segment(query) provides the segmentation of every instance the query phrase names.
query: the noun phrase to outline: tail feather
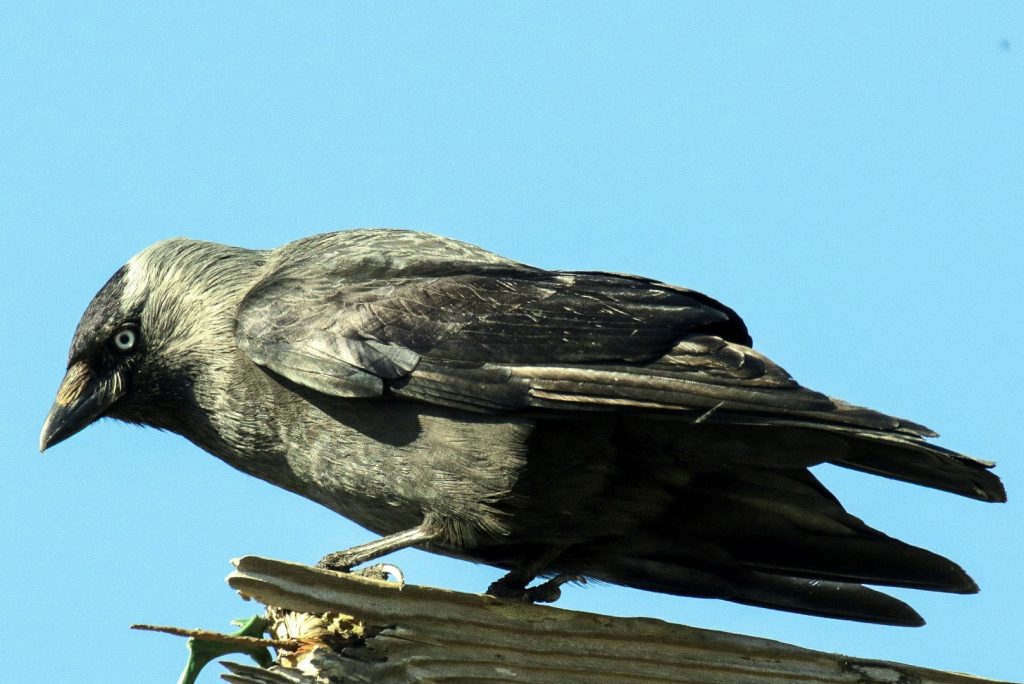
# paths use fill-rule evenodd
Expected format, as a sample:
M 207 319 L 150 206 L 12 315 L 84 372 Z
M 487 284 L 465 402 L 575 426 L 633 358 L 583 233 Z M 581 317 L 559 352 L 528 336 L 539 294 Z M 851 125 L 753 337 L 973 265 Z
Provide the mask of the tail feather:
M 925 625 L 925 620 L 909 605 L 887 594 L 856 584 L 835 582 L 753 573 L 754 581 L 742 588 L 732 601 L 745 604 L 784 610 L 809 615 L 844 619 L 885 625 L 917 627 Z
M 831 414 L 810 415 L 805 419 L 722 411 L 708 413 L 700 425 L 665 430 L 660 434 L 666 446 L 673 442 L 690 445 L 713 458 L 737 464 L 776 467 L 804 467 L 827 462 L 988 502 L 1006 502 L 1006 492 L 1002 482 L 991 470 L 995 464 L 928 443 L 923 437 L 934 435 L 925 428 L 903 421 L 894 429 L 875 429 L 835 422 L 845 414 L 875 413 L 863 408 L 844 406 Z
M 691 472 L 687 478 L 668 472 L 662 473 L 669 505 L 648 518 L 633 520 L 637 527 L 583 548 L 570 546 L 559 560 L 562 571 L 574 572 L 577 567 L 596 579 L 669 594 L 719 598 L 740 603 L 812 615 L 892 625 L 916 626 L 924 623 L 919 615 L 905 603 L 862 584 L 886 585 L 956 593 L 974 593 L 978 586 L 958 565 L 939 555 L 882 534 L 848 512 L 808 470 L 801 468 L 783 469 L 732 467 Z
M 736 569 L 726 577 L 713 573 L 702 574 L 694 569 L 657 561 L 618 556 L 604 559 L 601 573 L 590 573 L 598 579 L 641 589 L 676 595 L 720 598 L 738 603 L 809 615 L 897 626 L 921 626 L 926 622 L 915 610 L 905 603 L 884 593 L 856 584 L 807 579 Z
M 925 442 L 932 433 L 922 426 L 837 402 L 834 411 L 782 416 L 713 409 L 688 420 L 668 416 L 623 418 L 607 422 L 584 421 L 567 438 L 562 424 L 557 447 L 565 444 L 594 454 L 589 476 L 612 474 L 602 486 L 578 489 L 592 514 L 574 522 L 573 533 L 590 532 L 581 542 L 545 519 L 521 517 L 535 543 L 561 545 L 567 537 L 574 539 L 546 571 L 582 574 L 604 581 L 671 594 L 716 598 L 799 613 L 893 625 L 923 625 L 921 617 L 903 602 L 862 585 L 877 585 L 971 594 L 979 588 L 961 567 L 942 556 L 883 534 L 846 510 L 809 470 L 812 465 L 831 463 L 987 501 L 1005 501 L 1005 491 L 999 479 L 989 471 L 992 465 Z M 574 495 L 558 486 L 550 495 L 571 504 Z M 536 476 L 529 484 L 543 493 L 549 478 Z M 598 496 L 593 507 L 585 496 Z
M 701 474 L 680 489 L 675 508 L 652 525 L 650 530 L 663 539 L 678 539 L 681 534 L 712 541 L 747 568 L 805 578 L 906 587 L 957 593 L 975 593 L 978 587 L 958 565 L 939 555 L 887 536 L 846 512 L 834 498 L 821 495 L 825 490 L 808 471 L 776 471 L 747 469 Z M 667 544 L 663 548 L 672 549 L 676 544 Z
M 988 502 L 1006 502 L 1006 490 L 1000 479 L 990 471 L 995 464 L 967 456 L 920 440 L 893 435 L 870 433 L 856 433 L 857 439 L 850 439 L 850 451 L 848 455 L 834 461 L 837 465 L 937 489 Z

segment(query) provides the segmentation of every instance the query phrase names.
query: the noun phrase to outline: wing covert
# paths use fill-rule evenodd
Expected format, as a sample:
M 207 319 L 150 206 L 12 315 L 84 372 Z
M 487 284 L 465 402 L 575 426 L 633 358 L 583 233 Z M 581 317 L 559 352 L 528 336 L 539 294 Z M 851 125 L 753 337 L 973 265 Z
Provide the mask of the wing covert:
M 343 272 L 324 278 L 289 270 L 272 273 L 249 292 L 238 312 L 236 332 L 239 347 L 261 366 L 318 391 L 341 396 L 378 396 L 388 390 L 411 398 L 484 411 L 558 407 L 569 410 L 627 404 L 635 407 L 700 408 L 733 399 L 761 403 L 772 396 L 764 391 L 783 388 L 802 391 L 801 408 L 822 407 L 827 400 L 796 385 L 784 371 L 749 349 L 745 326 L 734 312 L 702 294 L 637 277 L 587 272 L 549 272 L 505 265 L 468 268 L 464 266 L 448 269 L 451 274 L 397 271 L 384 278 L 378 269 L 371 279 L 360 281 Z

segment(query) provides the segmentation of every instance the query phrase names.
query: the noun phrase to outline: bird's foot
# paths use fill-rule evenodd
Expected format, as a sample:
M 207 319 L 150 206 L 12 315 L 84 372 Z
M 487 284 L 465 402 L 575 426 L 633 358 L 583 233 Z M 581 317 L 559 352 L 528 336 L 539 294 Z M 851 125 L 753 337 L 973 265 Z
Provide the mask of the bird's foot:
M 354 575 L 382 581 L 388 581 L 392 579 L 397 583 L 400 588 L 404 587 L 405 579 L 403 571 L 395 565 L 384 563 L 382 564 L 377 564 L 349 572 Z
M 561 586 L 567 582 L 586 583 L 586 579 L 583 575 L 569 574 L 561 574 L 533 587 L 528 587 L 507 576 L 492 583 L 488 588 L 486 593 L 499 598 L 527 603 L 553 603 L 561 597 Z
M 351 568 L 360 561 L 345 551 L 340 552 L 334 552 L 325 556 L 318 561 L 315 567 L 319 569 L 324 569 L 384 581 L 394 578 L 401 588 L 405 583 L 405 577 L 403 571 L 396 565 L 386 563 L 376 564 L 355 570 Z

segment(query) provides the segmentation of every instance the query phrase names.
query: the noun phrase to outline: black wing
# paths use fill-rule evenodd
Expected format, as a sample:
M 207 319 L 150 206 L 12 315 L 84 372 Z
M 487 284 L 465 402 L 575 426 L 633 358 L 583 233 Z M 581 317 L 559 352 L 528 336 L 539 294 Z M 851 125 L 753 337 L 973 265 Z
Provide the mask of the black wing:
M 256 363 L 296 383 L 327 394 L 345 397 L 373 397 L 387 393 L 440 405 L 485 412 L 536 410 L 567 412 L 614 410 L 689 412 L 693 420 L 753 424 L 780 423 L 825 428 L 848 435 L 853 448 L 825 460 L 983 499 L 1004 497 L 999 480 L 985 470 L 991 465 L 928 444 L 921 438 L 935 434 L 920 425 L 835 400 L 799 385 L 780 367 L 754 350 L 743 322 L 731 309 L 700 293 L 633 276 L 588 272 L 548 272 L 502 260 L 443 259 L 445 244 L 433 242 L 423 257 L 391 262 L 332 252 L 333 261 L 313 258 L 282 262 L 248 293 L 238 311 L 236 334 L 239 346 Z M 856 446 L 862 438 L 874 443 L 871 449 Z
M 307 280 L 269 277 L 249 293 L 239 311 L 237 331 L 240 346 L 254 361 L 299 384 L 339 396 L 379 396 L 386 391 L 426 401 L 480 411 L 531 409 L 650 408 L 676 409 L 757 408 L 763 411 L 830 410 L 835 406 L 827 397 L 798 386 L 783 370 L 748 347 L 750 340 L 741 321 L 733 312 L 703 295 L 641 278 L 599 273 L 510 272 L 506 269 L 496 272 L 408 277 L 343 284 L 327 295 L 310 290 Z

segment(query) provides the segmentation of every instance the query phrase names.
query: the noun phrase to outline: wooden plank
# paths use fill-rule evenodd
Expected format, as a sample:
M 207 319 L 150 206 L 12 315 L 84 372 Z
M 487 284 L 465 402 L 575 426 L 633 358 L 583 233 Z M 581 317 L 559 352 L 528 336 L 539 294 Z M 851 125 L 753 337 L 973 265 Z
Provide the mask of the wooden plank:
M 391 583 L 320 570 L 297 564 L 249 556 L 235 560 L 236 570 L 227 579 L 232 588 L 271 607 L 276 638 L 305 638 L 310 645 L 295 657 L 284 652 L 276 674 L 237 664 L 225 678 L 235 684 L 373 681 L 387 684 L 497 682 L 529 682 L 559 684 L 776 684 L 780 682 L 834 684 L 981 684 L 994 681 L 966 675 L 818 652 L 760 638 L 693 628 L 645 618 L 623 618 L 504 601 L 488 596 Z

